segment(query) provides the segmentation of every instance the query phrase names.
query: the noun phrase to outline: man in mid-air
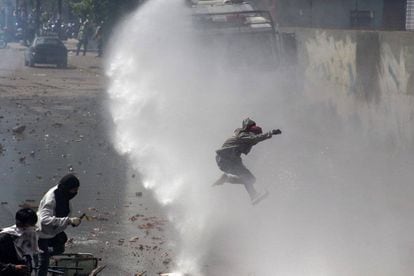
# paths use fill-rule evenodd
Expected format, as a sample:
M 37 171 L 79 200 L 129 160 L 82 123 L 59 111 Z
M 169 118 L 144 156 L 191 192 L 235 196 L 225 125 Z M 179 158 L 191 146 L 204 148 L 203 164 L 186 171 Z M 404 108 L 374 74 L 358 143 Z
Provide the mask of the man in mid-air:
M 244 185 L 250 197 L 252 204 L 257 204 L 268 195 L 268 191 L 262 194 L 258 193 L 254 187 L 256 179 L 254 176 L 244 165 L 241 158 L 241 154 L 247 155 L 253 146 L 260 142 L 270 138 L 274 135 L 281 134 L 281 130 L 278 129 L 263 133 L 261 127 L 257 126 L 255 122 L 249 118 L 246 118 L 242 124 L 242 128 L 238 128 L 234 131 L 234 135 L 226 140 L 220 149 L 217 150 L 216 161 L 219 168 L 224 172 L 220 178 L 212 186 L 222 185 L 225 183 L 240 184 Z

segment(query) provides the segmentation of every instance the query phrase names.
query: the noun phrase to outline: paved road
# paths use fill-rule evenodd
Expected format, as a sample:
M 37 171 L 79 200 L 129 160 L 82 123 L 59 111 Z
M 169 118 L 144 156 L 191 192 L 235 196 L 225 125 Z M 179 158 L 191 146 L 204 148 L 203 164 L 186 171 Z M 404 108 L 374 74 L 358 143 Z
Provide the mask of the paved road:
M 75 172 L 81 180 L 80 194 L 73 202 L 75 211 L 79 213 L 85 212 L 92 217 L 92 221 L 86 221 L 77 229 L 70 229 L 68 233 L 71 239 L 67 246 L 67 252 L 93 252 L 109 267 L 100 275 L 128 275 L 145 270 L 154 276 L 157 272 L 169 270 L 174 249 L 169 245 L 171 229 L 161 210 L 150 195 L 141 185 L 138 174 L 129 169 L 124 157 L 117 154 L 111 143 L 111 119 L 106 109 L 105 78 L 102 72 L 101 59 L 95 57 L 95 53 L 90 53 L 85 57 L 69 55 L 68 69 L 58 69 L 51 67 L 28 68 L 23 66 L 23 47 L 11 44 L 7 49 L 0 50 L 0 172 L 2 180 L 0 184 L 0 228 L 13 223 L 13 213 L 21 206 L 25 204 L 36 206 L 44 192 L 68 172 Z M 25 125 L 23 134 L 14 134 L 12 128 Z

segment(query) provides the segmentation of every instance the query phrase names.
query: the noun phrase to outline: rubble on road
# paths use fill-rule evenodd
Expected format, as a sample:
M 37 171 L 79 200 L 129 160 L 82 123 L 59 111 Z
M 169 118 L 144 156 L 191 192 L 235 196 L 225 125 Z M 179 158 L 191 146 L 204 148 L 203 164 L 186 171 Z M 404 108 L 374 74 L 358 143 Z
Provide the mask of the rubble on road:
M 19 125 L 21 126 L 17 126 L 12 128 L 12 132 L 16 134 L 22 134 L 26 128 L 26 126 L 24 125 Z

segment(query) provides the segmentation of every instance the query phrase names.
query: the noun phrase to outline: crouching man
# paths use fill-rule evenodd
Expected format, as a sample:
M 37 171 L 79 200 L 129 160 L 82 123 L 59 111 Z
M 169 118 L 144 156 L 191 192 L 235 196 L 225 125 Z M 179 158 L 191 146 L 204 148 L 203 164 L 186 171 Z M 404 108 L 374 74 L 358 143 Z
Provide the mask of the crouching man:
M 68 239 L 66 233 L 63 231 L 70 225 L 74 227 L 78 226 L 81 222 L 81 219 L 77 217 L 70 217 L 71 211 L 71 207 L 70 200 L 74 198 L 77 195 L 80 183 L 77 177 L 72 174 L 67 174 L 60 180 L 58 184 L 50 189 L 41 200 L 38 211 L 39 223 L 38 221 L 39 235 L 39 240 L 38 244 L 41 251 L 42 251 L 39 256 L 39 267 L 38 276 L 46 276 L 48 269 L 50 256 L 61 254 L 65 251 L 65 244 Z

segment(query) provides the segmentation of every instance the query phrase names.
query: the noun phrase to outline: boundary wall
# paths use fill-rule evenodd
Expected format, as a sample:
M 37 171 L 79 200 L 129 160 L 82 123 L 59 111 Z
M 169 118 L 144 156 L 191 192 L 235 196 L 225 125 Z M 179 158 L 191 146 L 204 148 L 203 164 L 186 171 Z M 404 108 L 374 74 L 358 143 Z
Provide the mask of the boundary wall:
M 285 54 L 289 55 L 288 61 L 295 64 L 296 75 L 303 86 L 304 95 L 310 103 L 327 105 L 346 121 L 355 123 L 368 133 L 376 133 L 380 137 L 395 145 L 414 145 L 414 34 L 410 32 L 338 30 L 296 28 L 279 30 L 285 34 L 290 32 L 290 36 L 282 35 L 282 43 Z M 294 42 L 285 43 L 283 37 L 294 37 Z

